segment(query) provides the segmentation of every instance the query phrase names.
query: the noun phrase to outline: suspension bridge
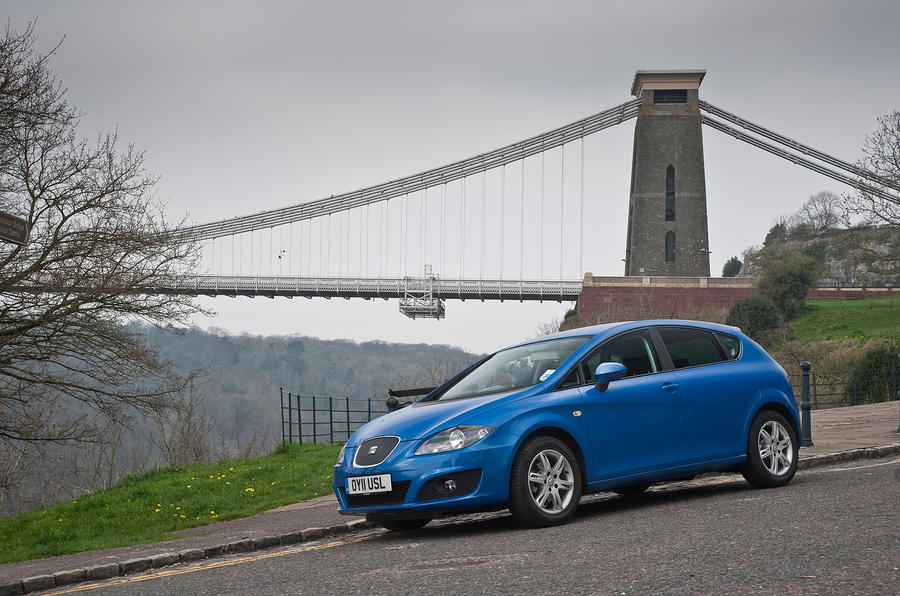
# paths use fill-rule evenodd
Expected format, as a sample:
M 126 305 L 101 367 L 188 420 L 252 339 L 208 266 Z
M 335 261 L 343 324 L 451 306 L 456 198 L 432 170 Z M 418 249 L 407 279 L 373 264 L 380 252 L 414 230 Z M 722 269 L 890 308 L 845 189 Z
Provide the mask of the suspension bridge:
M 181 228 L 176 232 L 182 241 L 198 243 L 202 250 L 201 273 L 186 275 L 166 287 L 148 288 L 150 292 L 218 296 L 399 299 L 401 313 L 410 317 L 444 318 L 446 300 L 506 300 L 575 301 L 581 292 L 585 250 L 585 138 L 636 118 L 648 122 L 676 114 L 693 119 L 698 132 L 701 124 L 866 193 L 893 198 L 900 190 L 893 182 L 697 98 L 696 90 L 706 71 L 638 71 L 632 91 L 636 98 L 565 125 L 491 151 L 377 185 L 277 209 Z M 676 219 L 674 205 L 678 189 L 672 164 L 649 183 L 666 206 L 651 228 L 660 232 L 659 261 L 676 262 L 676 242 L 682 256 L 692 252 L 706 260 L 706 278 L 709 272 L 706 239 L 705 187 L 702 178 L 702 144 L 698 143 L 703 201 L 692 221 L 682 216 L 681 224 L 703 232 L 691 245 L 664 227 Z M 630 221 L 626 275 L 637 275 L 632 235 L 636 225 Z M 640 169 L 634 164 L 632 204 L 641 181 L 634 181 Z M 679 75 L 688 72 L 688 84 L 681 85 Z M 638 136 L 636 131 L 634 158 L 638 160 Z

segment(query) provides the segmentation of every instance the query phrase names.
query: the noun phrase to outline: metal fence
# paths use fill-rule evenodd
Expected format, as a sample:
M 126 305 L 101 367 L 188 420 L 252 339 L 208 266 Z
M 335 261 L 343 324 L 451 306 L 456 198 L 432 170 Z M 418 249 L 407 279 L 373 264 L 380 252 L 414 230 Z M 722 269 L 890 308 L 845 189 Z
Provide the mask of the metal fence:
M 344 443 L 354 431 L 367 422 L 388 412 L 384 398 L 360 398 L 302 395 L 290 393 L 280 388 L 283 443 Z
M 810 400 L 812 409 L 816 409 L 882 402 L 900 399 L 900 365 L 894 365 L 865 371 L 839 372 L 810 370 Z M 801 386 L 802 374 L 789 375 L 797 403 L 801 398 Z

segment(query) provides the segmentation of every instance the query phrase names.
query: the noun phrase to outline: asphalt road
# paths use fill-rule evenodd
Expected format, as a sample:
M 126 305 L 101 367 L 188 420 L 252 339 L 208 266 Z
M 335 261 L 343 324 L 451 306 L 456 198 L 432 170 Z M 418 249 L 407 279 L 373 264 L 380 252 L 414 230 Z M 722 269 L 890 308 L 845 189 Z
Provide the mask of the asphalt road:
M 369 531 L 335 540 L 202 563 L 191 567 L 177 567 L 54 593 L 88 590 L 90 594 L 296 594 L 567 593 L 629 594 L 656 593 L 832 593 L 897 594 L 900 590 L 900 458 L 887 458 L 801 471 L 787 488 L 755 490 L 735 476 L 714 477 L 661 489 L 637 497 L 597 496 L 581 506 L 575 520 L 564 526 L 539 530 L 521 529 L 506 512 L 434 522 L 423 530 L 405 533 Z

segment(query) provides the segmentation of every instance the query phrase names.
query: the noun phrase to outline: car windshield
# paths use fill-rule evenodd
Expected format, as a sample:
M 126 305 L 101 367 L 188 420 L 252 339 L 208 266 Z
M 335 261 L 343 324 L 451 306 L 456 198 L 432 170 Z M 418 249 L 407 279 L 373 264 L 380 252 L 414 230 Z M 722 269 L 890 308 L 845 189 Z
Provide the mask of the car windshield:
M 524 345 L 497 352 L 457 381 L 454 385 L 440 395 L 437 399 L 446 400 L 482 395 L 530 387 L 548 378 L 567 358 L 587 341 L 588 337 L 569 337 Z

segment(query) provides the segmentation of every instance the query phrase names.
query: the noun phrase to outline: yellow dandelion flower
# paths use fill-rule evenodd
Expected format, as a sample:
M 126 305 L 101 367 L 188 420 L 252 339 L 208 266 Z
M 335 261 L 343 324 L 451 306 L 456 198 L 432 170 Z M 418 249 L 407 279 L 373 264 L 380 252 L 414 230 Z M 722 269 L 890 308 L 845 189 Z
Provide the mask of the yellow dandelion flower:
M 235 468 L 231 467 L 230 466 L 229 471 L 233 471 L 234 469 Z
M 160 508 L 156 508 L 155 511 L 155 512 L 159 513 L 157 512 L 160 512 Z
M 225 484 L 227 485 L 230 485 L 231 483 L 227 481 L 226 482 Z
M 155 505 L 158 507 L 162 507 L 162 505 L 158 503 Z
M 58 522 L 62 522 L 63 521 L 61 517 L 60 519 L 59 517 Z
M 181 509 L 180 505 L 179 507 L 176 507 L 176 510 L 180 510 Z
M 185 519 L 187 517 L 183 514 L 179 514 L 181 515 L 179 516 L 181 519 Z
M 271 485 L 274 485 L 275 483 L 275 481 L 271 482 Z
M 191 480 L 194 481 L 195 479 L 195 477 L 192 477 Z
M 214 478 L 214 475 L 210 475 L 209 478 L 212 479 Z
M 214 510 L 210 510 L 210 515 L 215 515 L 215 511 Z

